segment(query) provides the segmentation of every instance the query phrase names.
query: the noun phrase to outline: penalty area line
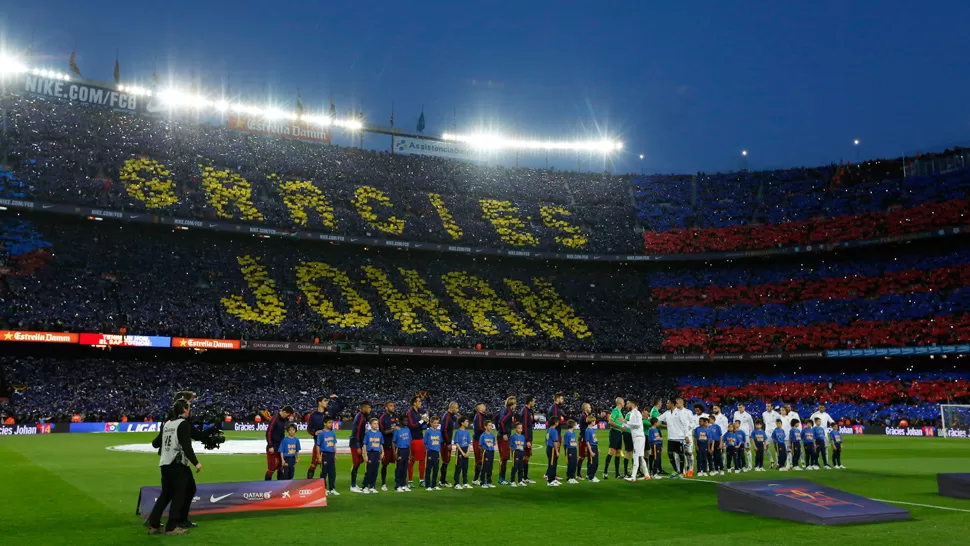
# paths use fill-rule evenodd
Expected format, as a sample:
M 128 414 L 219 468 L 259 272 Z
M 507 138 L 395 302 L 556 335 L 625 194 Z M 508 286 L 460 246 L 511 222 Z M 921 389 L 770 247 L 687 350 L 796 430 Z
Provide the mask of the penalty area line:
M 896 504 L 908 505 L 921 507 L 928 508 L 932 508 L 949 511 L 953 511 L 966 513 L 970 513 L 970 510 L 966 509 L 957 508 L 934 505 L 901 501 L 890 500 L 882 499 L 871 499 L 875 501 Z

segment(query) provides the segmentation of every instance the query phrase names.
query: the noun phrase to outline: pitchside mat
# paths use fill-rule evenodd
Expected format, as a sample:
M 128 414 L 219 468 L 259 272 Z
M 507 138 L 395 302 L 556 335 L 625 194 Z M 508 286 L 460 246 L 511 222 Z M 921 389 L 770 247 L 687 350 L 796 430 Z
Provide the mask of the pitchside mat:
M 964 499 L 970 499 L 970 473 L 941 473 L 937 475 L 937 481 L 939 493 L 942 496 Z
M 720 483 L 717 488 L 718 506 L 720 510 L 820 525 L 834 525 L 879 522 L 910 519 L 910 514 L 908 510 L 887 504 L 803 479 L 789 479 Z
M 328 504 L 323 480 L 286 480 L 284 481 L 259 481 L 198 484 L 196 494 L 192 501 L 191 514 L 233 513 L 260 510 L 271 510 L 322 507 Z M 146 518 L 150 515 L 157 498 L 161 493 L 161 486 L 147 486 L 140 489 L 136 514 Z M 168 514 L 168 506 L 163 514 Z

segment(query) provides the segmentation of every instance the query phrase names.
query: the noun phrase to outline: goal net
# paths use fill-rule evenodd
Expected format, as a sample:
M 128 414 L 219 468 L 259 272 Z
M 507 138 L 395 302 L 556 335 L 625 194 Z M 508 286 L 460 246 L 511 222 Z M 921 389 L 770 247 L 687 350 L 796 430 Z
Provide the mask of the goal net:
M 944 437 L 970 438 L 970 405 L 940 404 L 942 428 L 940 435 Z

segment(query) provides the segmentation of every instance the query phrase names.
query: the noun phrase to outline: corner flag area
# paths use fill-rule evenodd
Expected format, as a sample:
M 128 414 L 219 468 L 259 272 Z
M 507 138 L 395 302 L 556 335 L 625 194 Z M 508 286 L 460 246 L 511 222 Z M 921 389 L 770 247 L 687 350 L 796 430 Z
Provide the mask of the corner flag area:
M 200 531 L 181 538 L 147 537 L 135 510 L 140 486 L 158 484 L 157 455 L 116 450 L 111 447 L 151 442 L 150 433 L 10 436 L 0 441 L 0 476 L 5 492 L 0 498 L 0 534 L 6 544 L 134 544 L 173 540 L 181 544 L 314 543 L 445 544 L 497 544 L 517 535 L 525 544 L 535 540 L 593 544 L 749 544 L 799 540 L 849 544 L 955 544 L 970 536 L 970 501 L 938 495 L 936 473 L 967 471 L 970 445 L 958 439 L 869 436 L 847 436 L 844 443 L 844 470 L 749 473 L 714 477 L 630 482 L 619 480 L 549 487 L 543 482 L 524 488 L 499 487 L 487 489 L 397 492 L 390 491 L 370 496 L 349 493 L 350 456 L 338 455 L 337 490 L 342 494 L 321 508 L 192 517 Z M 802 479 L 909 510 L 911 520 L 826 528 L 718 510 L 718 482 Z M 246 454 L 211 456 L 219 451 L 198 451 L 205 469 L 197 477 L 200 484 L 262 479 L 266 456 Z M 537 452 L 531 461 L 535 476 L 540 476 L 547 460 Z M 228 440 L 258 440 L 260 433 L 229 433 Z M 311 455 L 305 449 L 295 474 L 303 477 Z

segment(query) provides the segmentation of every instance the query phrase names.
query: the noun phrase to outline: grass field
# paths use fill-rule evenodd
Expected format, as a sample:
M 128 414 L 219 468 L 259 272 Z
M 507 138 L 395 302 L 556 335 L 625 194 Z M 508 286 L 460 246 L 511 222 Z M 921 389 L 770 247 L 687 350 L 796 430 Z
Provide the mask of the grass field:
M 851 544 L 966 544 L 970 533 L 970 502 L 937 496 L 936 472 L 970 472 L 970 442 L 955 439 L 846 436 L 843 462 L 848 470 L 795 473 L 765 472 L 712 478 L 629 483 L 615 480 L 551 488 L 542 483 L 525 489 L 415 491 L 409 494 L 356 495 L 349 493 L 349 456 L 339 457 L 338 488 L 344 495 L 332 499 L 327 508 L 195 517 L 201 526 L 185 537 L 149 537 L 134 513 L 139 486 L 158 484 L 157 455 L 106 451 L 110 445 L 150 442 L 151 434 L 68 434 L 44 436 L 5 437 L 0 442 L 0 541 L 6 544 L 126 544 L 173 541 L 186 544 L 312 543 L 436 544 L 460 542 L 465 544 L 551 541 L 560 544 L 637 544 L 649 541 L 676 544 L 748 544 L 804 541 Z M 900 505 L 911 510 L 912 521 L 822 528 L 718 511 L 714 481 L 771 479 L 776 478 L 807 478 L 867 497 L 935 506 Z M 266 458 L 255 455 L 216 455 L 200 453 L 204 467 L 198 482 L 261 480 Z M 261 433 L 229 433 L 229 438 L 261 437 Z M 541 476 L 542 468 L 533 466 L 532 478 Z M 306 465 L 301 463 L 296 475 L 305 474 Z M 544 465 L 544 453 L 532 461 Z

